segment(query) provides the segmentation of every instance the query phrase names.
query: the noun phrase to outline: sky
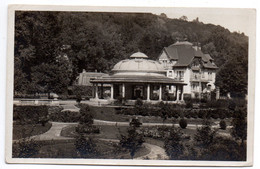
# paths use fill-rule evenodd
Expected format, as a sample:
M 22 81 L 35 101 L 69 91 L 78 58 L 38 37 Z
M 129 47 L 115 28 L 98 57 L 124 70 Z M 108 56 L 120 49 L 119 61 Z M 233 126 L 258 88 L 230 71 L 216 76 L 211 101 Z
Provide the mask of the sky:
M 253 19 L 254 10 L 252 9 L 244 9 L 216 8 L 161 8 L 163 9 L 158 9 L 154 11 L 154 13 L 159 15 L 163 10 L 165 14 L 166 14 L 168 18 L 179 18 L 184 15 L 188 17 L 188 21 L 192 21 L 198 17 L 200 22 L 207 23 L 211 23 L 215 25 L 219 25 L 228 29 L 232 32 L 236 31 L 237 32 L 243 33 L 249 36 L 249 32 L 253 29 L 250 25 L 250 19 Z

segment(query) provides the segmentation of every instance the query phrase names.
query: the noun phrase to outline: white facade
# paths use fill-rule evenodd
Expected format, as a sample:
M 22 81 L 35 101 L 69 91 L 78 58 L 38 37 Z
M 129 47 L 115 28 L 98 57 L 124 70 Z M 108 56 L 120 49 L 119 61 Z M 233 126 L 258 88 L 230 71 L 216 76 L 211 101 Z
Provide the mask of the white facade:
M 193 98 L 201 98 L 203 94 L 208 94 L 215 89 L 215 85 L 216 71 L 217 67 L 214 63 L 212 58 L 207 54 L 203 54 L 199 48 L 194 47 L 191 43 L 187 42 L 182 42 L 180 43 L 178 42 L 174 44 L 164 48 L 159 57 L 159 61 L 164 67 L 167 71 L 167 77 L 180 80 L 186 84 L 183 88 L 183 93 L 189 95 Z M 176 89 L 173 87 L 169 86 L 169 93 L 175 93 Z

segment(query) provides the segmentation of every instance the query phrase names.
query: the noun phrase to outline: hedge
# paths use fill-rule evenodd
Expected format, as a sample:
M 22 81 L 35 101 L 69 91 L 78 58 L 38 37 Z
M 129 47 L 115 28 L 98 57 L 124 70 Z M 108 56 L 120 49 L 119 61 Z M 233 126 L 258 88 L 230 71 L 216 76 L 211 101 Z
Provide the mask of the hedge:
M 61 122 L 79 122 L 80 117 L 80 113 L 76 111 L 65 110 L 63 111 L 62 111 L 58 113 L 59 112 L 51 114 L 50 113 L 50 118 L 52 121 Z
M 13 110 L 13 120 L 17 122 L 19 124 L 35 124 L 42 123 L 43 120 L 47 122 L 49 118 L 48 113 L 48 106 L 44 105 L 36 106 L 28 105 L 22 106 L 18 106 L 14 105 Z
M 168 118 L 184 118 L 182 117 L 189 118 L 194 118 L 194 119 L 198 118 L 205 119 L 203 118 L 223 119 L 232 117 L 232 113 L 233 112 L 228 109 L 218 108 L 210 109 L 212 108 L 204 109 L 197 109 L 177 108 L 173 106 L 164 105 L 166 106 L 162 108 L 152 105 L 154 106 L 148 106 L 145 104 L 142 106 L 131 108 L 126 108 L 118 109 L 116 113 L 118 114 L 131 115 L 151 116 L 161 116 L 163 112 L 164 113 L 166 112 Z

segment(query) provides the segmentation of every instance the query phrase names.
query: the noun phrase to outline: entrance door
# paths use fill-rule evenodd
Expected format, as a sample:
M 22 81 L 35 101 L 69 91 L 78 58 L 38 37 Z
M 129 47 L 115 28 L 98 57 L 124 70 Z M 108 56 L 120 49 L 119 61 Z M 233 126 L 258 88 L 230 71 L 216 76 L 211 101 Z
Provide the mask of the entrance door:
M 139 99 L 143 99 L 143 86 L 138 86 L 140 85 L 134 87 L 134 98 L 136 99 L 141 98 Z

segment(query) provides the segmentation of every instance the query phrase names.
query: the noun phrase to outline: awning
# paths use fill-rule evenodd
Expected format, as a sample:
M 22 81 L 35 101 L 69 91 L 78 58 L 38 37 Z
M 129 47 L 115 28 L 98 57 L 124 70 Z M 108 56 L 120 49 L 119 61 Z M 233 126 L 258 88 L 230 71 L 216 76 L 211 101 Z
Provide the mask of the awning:
M 91 83 L 147 83 L 164 84 L 169 84 L 184 85 L 188 85 L 182 81 L 170 78 L 163 76 L 132 76 L 128 75 L 122 76 L 113 76 L 113 75 L 111 76 L 103 77 L 95 79 L 90 80 Z

